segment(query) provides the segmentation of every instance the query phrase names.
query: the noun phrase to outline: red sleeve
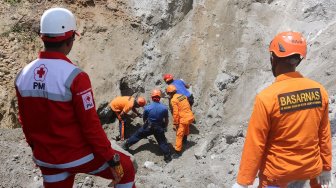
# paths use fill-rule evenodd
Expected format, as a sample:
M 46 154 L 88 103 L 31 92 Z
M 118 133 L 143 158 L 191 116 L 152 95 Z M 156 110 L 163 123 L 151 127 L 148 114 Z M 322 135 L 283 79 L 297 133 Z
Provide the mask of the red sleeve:
M 91 84 L 89 77 L 85 72 L 81 72 L 80 74 L 76 76 L 72 83 L 71 88 L 74 110 L 75 108 L 76 115 L 80 123 L 82 132 L 87 141 L 93 149 L 95 154 L 102 156 L 106 161 L 110 160 L 115 152 L 111 147 L 111 144 L 106 135 L 102 127 L 98 116 L 96 111 Z
M 25 122 L 22 114 L 23 110 L 22 109 L 23 105 L 22 102 L 22 98 L 17 88 L 18 87 L 15 87 L 17 99 L 18 99 L 18 117 L 19 123 L 20 123 L 24 134 L 26 139 L 26 141 L 31 148 L 33 149 L 33 143 L 31 142 L 30 135 L 29 136 L 28 131 L 26 131 L 26 127 L 24 122 Z

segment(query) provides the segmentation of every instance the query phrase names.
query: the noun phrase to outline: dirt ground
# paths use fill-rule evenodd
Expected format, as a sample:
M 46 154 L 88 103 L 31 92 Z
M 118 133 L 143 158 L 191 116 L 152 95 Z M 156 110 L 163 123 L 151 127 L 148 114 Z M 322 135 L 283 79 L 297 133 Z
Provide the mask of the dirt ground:
M 154 0 L 50 0 L 1 0 L 0 6 L 0 154 L 1 167 L 0 172 L 0 187 L 40 187 L 42 182 L 40 172 L 32 162 L 30 149 L 25 142 L 23 134 L 17 120 L 17 107 L 13 83 L 16 75 L 23 66 L 37 57 L 37 53 L 42 49 L 42 44 L 38 37 L 39 25 L 39 18 L 47 8 L 59 6 L 68 8 L 74 12 L 77 18 L 78 30 L 81 35 L 76 41 L 69 58 L 90 75 L 93 86 L 97 107 L 104 107 L 114 97 L 120 95 L 142 95 L 149 101 L 149 92 L 154 88 L 164 90 L 165 86 L 162 80 L 162 74 L 171 73 L 191 84 L 195 100 L 193 110 L 196 116 L 196 122 L 192 127 L 190 139 L 182 157 L 167 164 L 163 162 L 163 157 L 153 136 L 143 140 L 131 147 L 131 152 L 138 161 L 139 169 L 136 178 L 136 187 L 179 187 L 204 187 L 208 188 L 229 187 L 235 182 L 248 121 L 250 116 L 255 95 L 274 81 L 270 68 L 268 48 L 269 42 L 276 33 L 287 30 L 301 31 L 306 37 L 308 42 L 307 58 L 297 67 L 302 74 L 323 84 L 328 90 L 330 97 L 330 116 L 333 138 L 333 149 L 336 145 L 336 83 L 336 71 L 335 60 L 336 40 L 334 36 L 336 32 L 336 2 L 329 0 L 288 1 L 278 0 L 176 0 L 172 1 Z M 99 178 L 80 174 L 76 179 L 77 187 L 85 188 L 94 187 L 107 187 L 109 181 Z M 117 134 L 117 125 L 113 123 L 102 125 L 111 141 Z M 128 127 L 129 135 L 142 125 L 141 119 L 135 118 Z M 167 133 L 168 141 L 173 145 L 175 136 L 171 126 Z M 169 99 L 163 98 L 162 103 L 167 104 Z M 335 159 L 336 152 L 332 152 Z M 335 161 L 332 168 L 336 167 Z

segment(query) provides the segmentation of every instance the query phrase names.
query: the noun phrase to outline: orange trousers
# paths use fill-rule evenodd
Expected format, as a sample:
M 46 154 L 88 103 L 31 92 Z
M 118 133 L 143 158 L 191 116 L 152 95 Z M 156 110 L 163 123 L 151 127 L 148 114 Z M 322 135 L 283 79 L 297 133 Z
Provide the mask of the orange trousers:
M 281 182 L 283 181 L 269 179 L 268 177 L 259 174 L 259 184 L 258 188 L 267 188 L 267 186 L 275 186 L 281 188 L 287 188 L 290 182 Z M 321 186 L 317 181 L 315 177 L 314 179 L 310 179 L 310 187 L 313 188 L 321 188 Z
M 124 140 L 125 124 L 125 120 L 121 117 L 119 112 L 114 111 L 115 115 L 116 114 L 118 121 L 119 119 L 119 124 L 120 140 L 124 141 L 122 140 Z
M 189 135 L 189 128 L 190 124 L 179 124 L 176 131 L 176 139 L 175 150 L 178 152 L 182 151 L 183 139 L 183 137 Z

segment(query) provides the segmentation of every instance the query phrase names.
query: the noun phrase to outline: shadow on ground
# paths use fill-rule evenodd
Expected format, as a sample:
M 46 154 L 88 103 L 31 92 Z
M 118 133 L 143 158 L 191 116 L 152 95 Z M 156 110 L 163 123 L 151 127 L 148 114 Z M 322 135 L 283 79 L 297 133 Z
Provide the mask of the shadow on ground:
M 332 136 L 335 136 L 336 134 L 336 118 L 332 118 L 334 119 L 330 119 L 331 130 Z
M 152 153 L 153 153 L 158 156 L 162 156 L 164 154 L 161 151 L 159 146 L 155 140 L 148 138 L 147 137 L 148 143 L 142 145 L 138 147 L 133 150 L 130 148 L 129 152 L 134 155 L 135 154 L 142 151 L 146 150 L 151 152 Z
M 198 131 L 197 125 L 193 124 L 191 124 L 189 128 L 190 134 L 197 134 L 198 136 L 199 133 L 199 129 Z
M 134 149 L 130 148 L 129 152 L 134 155 L 137 153 L 138 153 L 145 150 L 149 151 L 154 154 L 158 156 L 163 156 L 163 154 L 161 151 L 159 146 L 155 140 L 147 137 L 148 143 L 142 145 Z M 184 153 L 187 149 L 188 150 L 197 144 L 196 142 L 192 141 L 186 141 L 188 142 L 183 145 L 183 151 Z M 174 147 L 172 143 L 168 143 L 170 149 L 173 154 L 174 151 Z

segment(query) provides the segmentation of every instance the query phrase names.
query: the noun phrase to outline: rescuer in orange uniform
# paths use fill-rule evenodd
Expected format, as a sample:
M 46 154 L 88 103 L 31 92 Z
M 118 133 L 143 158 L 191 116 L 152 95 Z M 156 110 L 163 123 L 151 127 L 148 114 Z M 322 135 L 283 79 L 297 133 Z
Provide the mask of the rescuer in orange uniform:
M 179 94 L 176 93 L 176 87 L 173 85 L 168 85 L 166 91 L 169 96 L 171 100 L 170 101 L 173 111 L 173 122 L 174 130 L 176 130 L 176 139 L 175 152 L 172 156 L 172 158 L 177 158 L 181 155 L 182 149 L 183 140 L 186 141 L 186 139 L 189 134 L 189 128 L 190 124 L 194 121 L 194 116 L 191 110 L 191 109 L 190 105 L 186 96 Z
M 324 87 L 320 84 L 312 80 L 303 77 L 300 73 L 295 71 L 296 67 L 306 55 L 307 44 L 303 36 L 297 32 L 281 32 L 272 41 L 269 48 L 271 55 L 270 59 L 272 67 L 273 74 L 276 78 L 275 82 L 270 86 L 259 93 L 256 97 L 253 112 L 249 124 L 239 170 L 237 181 L 233 186 L 235 188 L 245 188 L 253 183 L 257 173 L 259 170 L 259 188 L 268 186 L 281 187 L 303 187 L 300 183 L 304 184 L 310 180 L 310 187 L 321 187 L 332 188 L 331 167 L 332 152 L 331 149 L 331 136 L 330 125 L 328 115 L 328 94 Z
M 121 140 L 124 140 L 124 136 L 125 116 L 131 109 L 137 116 L 142 117 L 142 115 L 135 109 L 141 107 L 142 107 L 146 105 L 146 101 L 145 98 L 141 97 L 133 98 L 135 97 L 129 96 L 119 96 L 115 98 L 110 102 L 110 106 L 112 110 L 115 114 L 119 121 L 119 125 L 120 137 Z

